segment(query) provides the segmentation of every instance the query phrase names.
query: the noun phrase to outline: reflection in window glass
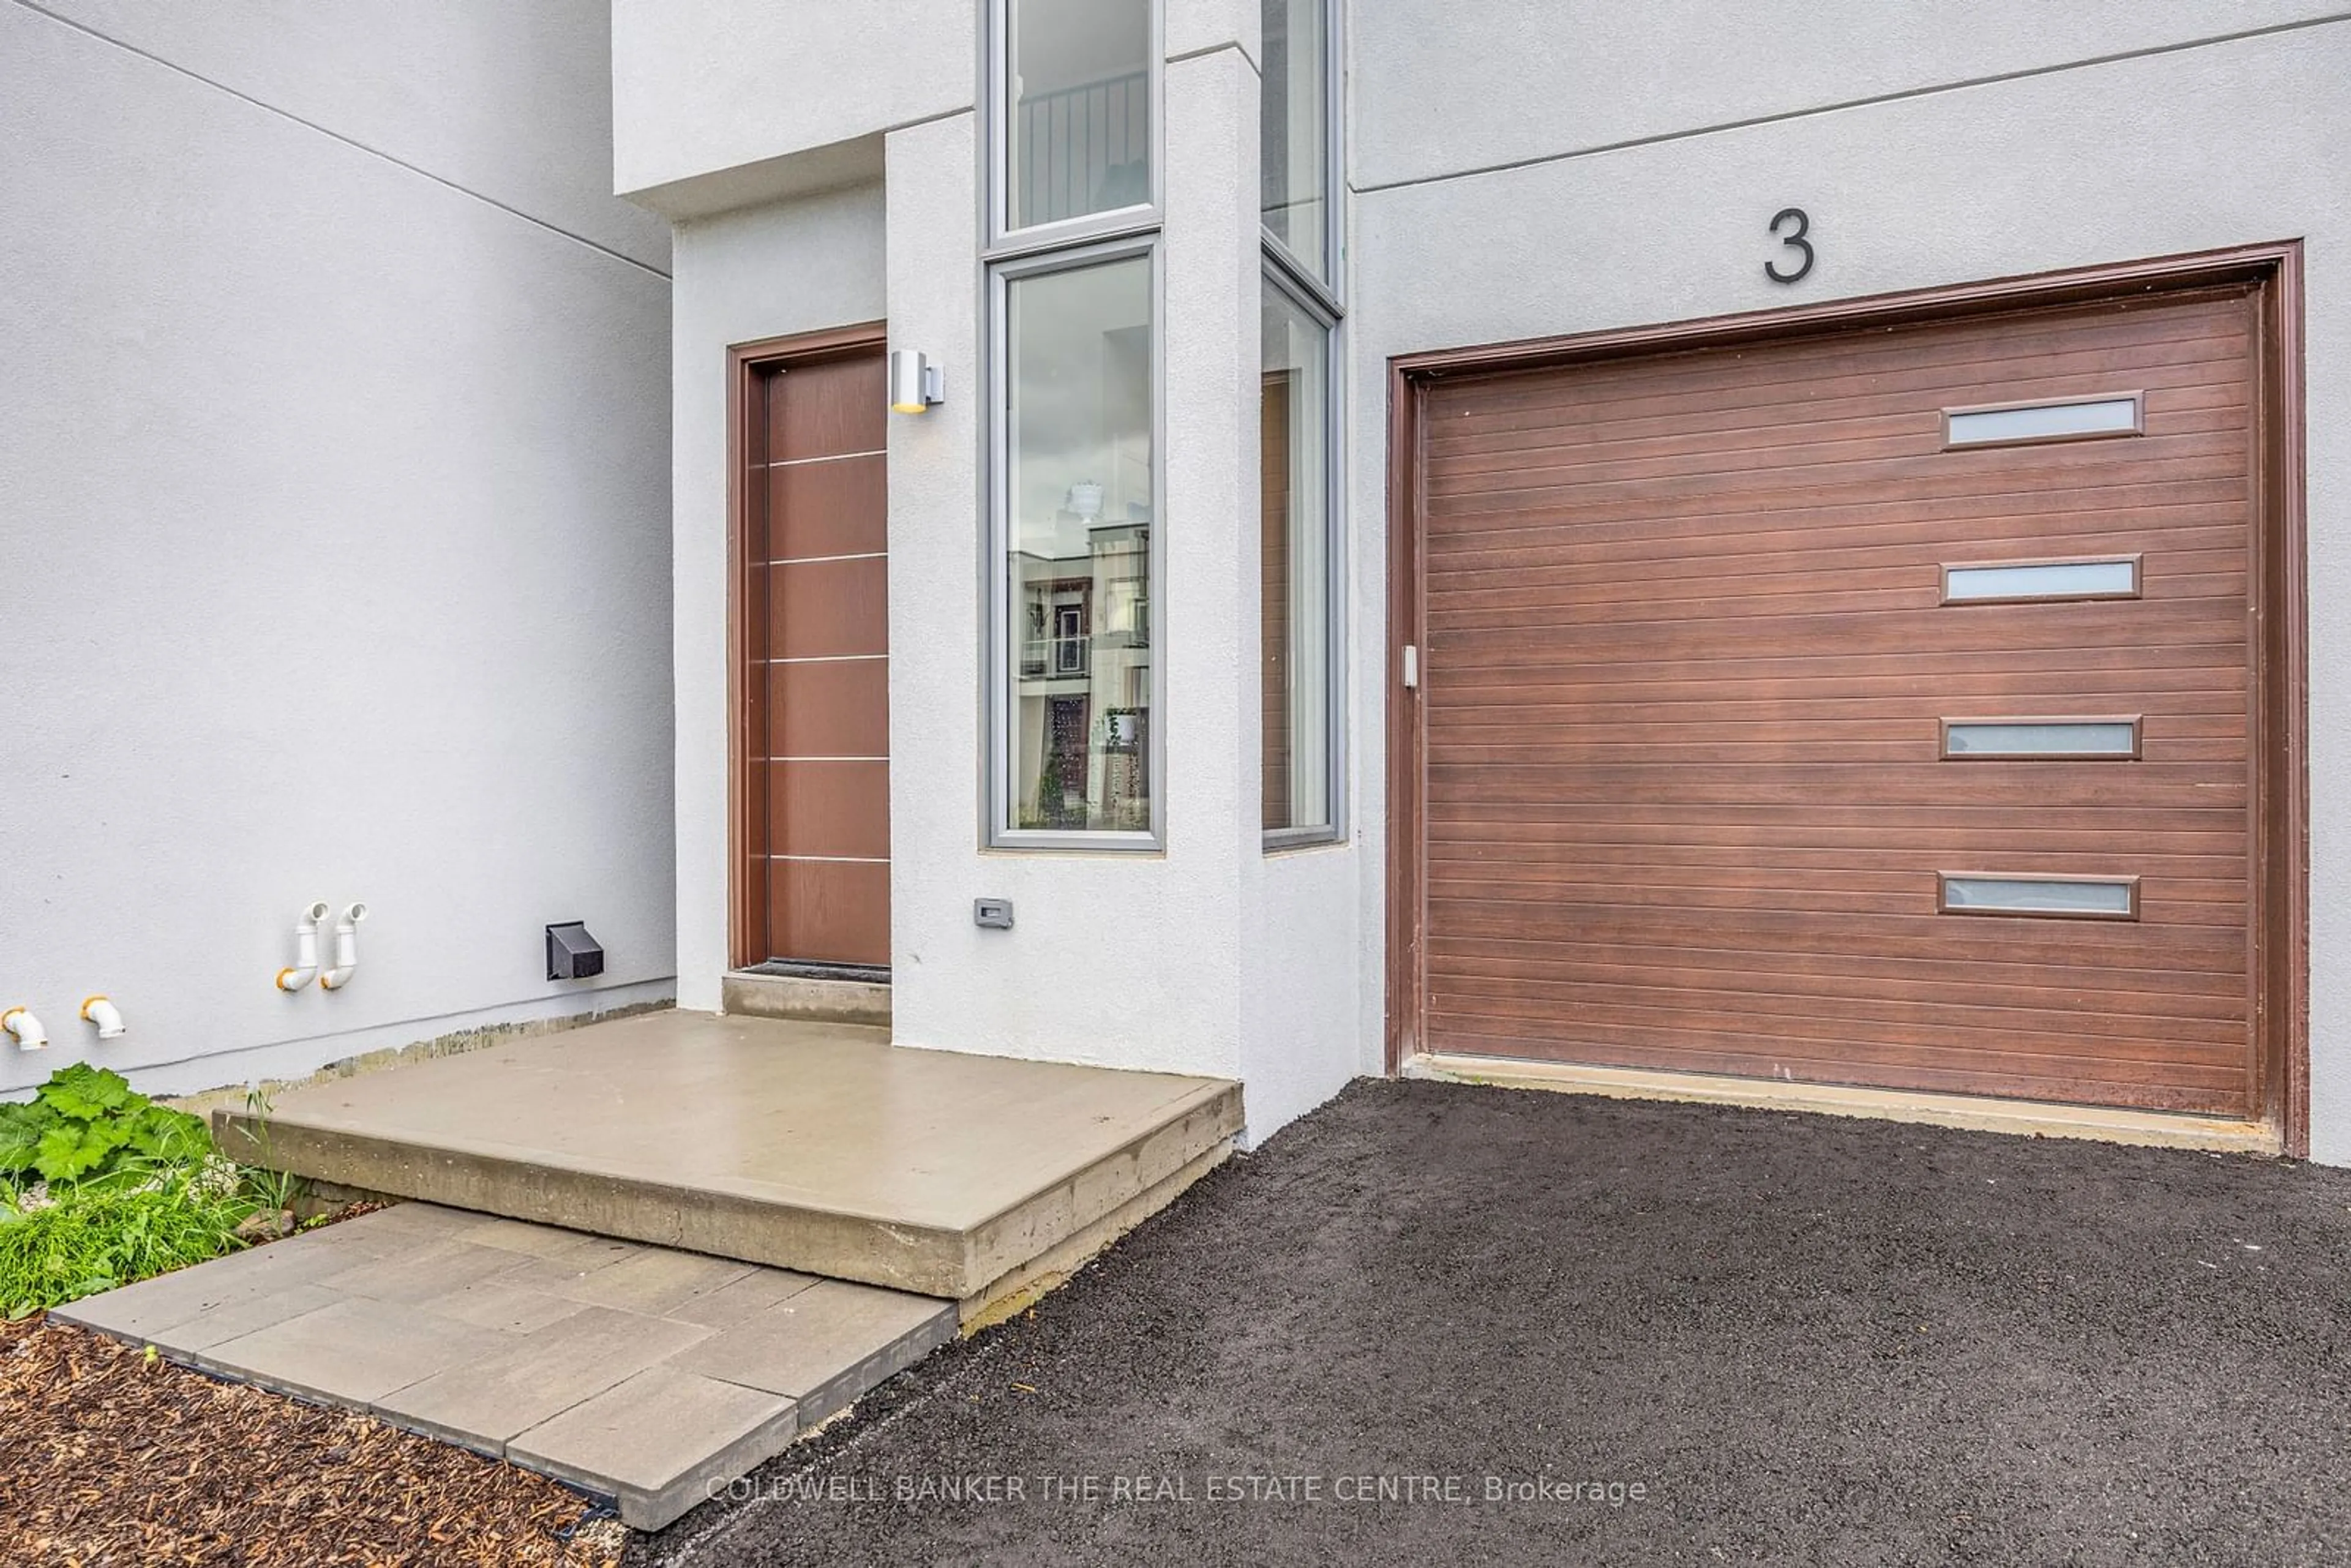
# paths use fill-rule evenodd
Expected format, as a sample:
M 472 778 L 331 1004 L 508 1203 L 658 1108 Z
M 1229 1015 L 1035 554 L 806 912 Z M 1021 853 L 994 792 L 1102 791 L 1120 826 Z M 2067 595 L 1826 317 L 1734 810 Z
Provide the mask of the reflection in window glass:
M 1018 229 L 1147 204 L 1150 200 L 1149 0 L 1006 0 L 1008 29 L 1007 225 Z
M 1332 523 L 1327 432 L 1329 414 L 1329 329 L 1270 282 L 1264 286 L 1262 319 L 1261 492 L 1261 601 L 1262 821 L 1268 832 L 1329 828 L 1334 820 L 1330 748 Z
M 1263 83 L 1261 101 L 1261 205 L 1264 228 L 1295 256 L 1317 279 L 1327 284 L 1331 278 L 1326 203 L 1328 110 L 1326 0 L 1263 0 Z
M 1152 827 L 1152 651 L 1150 543 L 1155 501 L 1151 260 L 1136 256 L 1014 278 L 1006 283 L 1008 393 L 1006 487 L 1010 641 L 1009 825 L 1019 830 L 1148 831 Z

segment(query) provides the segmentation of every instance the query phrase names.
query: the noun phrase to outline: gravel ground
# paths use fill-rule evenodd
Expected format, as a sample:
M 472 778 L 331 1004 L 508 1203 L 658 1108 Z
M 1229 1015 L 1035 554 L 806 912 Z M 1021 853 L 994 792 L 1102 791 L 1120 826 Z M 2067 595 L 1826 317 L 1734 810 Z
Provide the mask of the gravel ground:
M 1413 1082 L 1364 1082 L 1209 1178 L 1032 1312 L 938 1354 L 665 1533 L 632 1540 L 627 1562 L 666 1568 L 940 1563 L 2339 1563 L 2351 1561 L 2351 1174 L 2282 1162 L 1952 1132 L 1858 1121 Z

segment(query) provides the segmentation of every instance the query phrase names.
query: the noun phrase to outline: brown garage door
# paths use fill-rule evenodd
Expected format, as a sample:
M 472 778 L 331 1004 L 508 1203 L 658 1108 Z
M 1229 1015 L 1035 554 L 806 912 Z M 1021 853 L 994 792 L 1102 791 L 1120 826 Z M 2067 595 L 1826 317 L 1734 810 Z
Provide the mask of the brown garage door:
M 1422 730 L 1418 1050 L 2250 1115 L 2262 1107 L 2254 1035 L 2254 649 L 2249 640 L 2259 464 L 2259 293 L 2235 288 L 1437 382 L 1420 394 Z

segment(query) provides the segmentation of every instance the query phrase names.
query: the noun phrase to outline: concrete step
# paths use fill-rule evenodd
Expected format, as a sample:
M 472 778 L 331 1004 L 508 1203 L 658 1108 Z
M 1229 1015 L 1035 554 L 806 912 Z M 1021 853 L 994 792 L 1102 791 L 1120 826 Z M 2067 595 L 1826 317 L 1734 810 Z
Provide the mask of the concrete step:
M 1226 1157 L 1242 1125 L 1239 1087 L 1228 1082 L 898 1048 L 872 1030 L 664 1011 L 291 1091 L 262 1115 L 216 1112 L 219 1142 L 232 1156 L 341 1186 L 953 1300 L 967 1322 L 1009 1311 L 1053 1283 Z
M 954 1302 L 418 1203 L 402 1205 L 84 1300 L 53 1312 L 55 1318 L 156 1347 L 171 1359 L 305 1399 L 344 1406 L 557 1477 L 614 1500 L 625 1523 L 657 1530 L 781 1449 L 796 1437 L 955 1335 Z
M 798 1021 L 856 1025 L 887 1029 L 892 1021 L 892 992 L 886 979 L 872 980 L 746 970 L 730 972 L 722 978 L 721 1011 L 726 1014 Z

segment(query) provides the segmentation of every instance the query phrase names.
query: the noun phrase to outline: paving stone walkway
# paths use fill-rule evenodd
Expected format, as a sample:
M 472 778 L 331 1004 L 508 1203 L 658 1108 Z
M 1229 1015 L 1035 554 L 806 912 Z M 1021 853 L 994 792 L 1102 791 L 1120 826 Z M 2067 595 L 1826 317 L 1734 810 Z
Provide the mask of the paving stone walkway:
M 955 1304 L 938 1299 L 413 1202 L 87 1299 L 52 1313 L 56 1319 L 155 1346 L 168 1358 L 307 1399 L 369 1411 L 393 1424 L 503 1458 L 615 1499 L 624 1522 L 655 1530 L 785 1447 L 798 1435 L 956 1335 Z

